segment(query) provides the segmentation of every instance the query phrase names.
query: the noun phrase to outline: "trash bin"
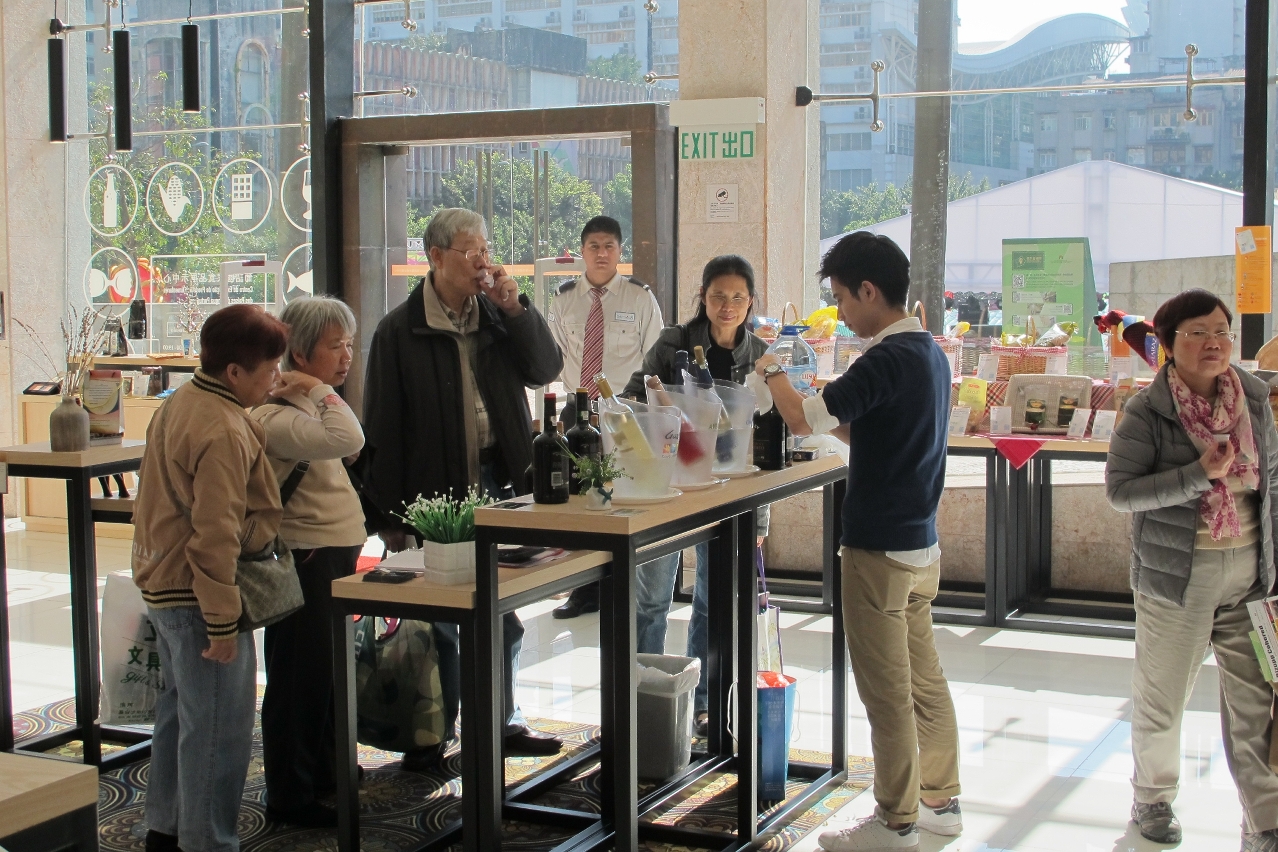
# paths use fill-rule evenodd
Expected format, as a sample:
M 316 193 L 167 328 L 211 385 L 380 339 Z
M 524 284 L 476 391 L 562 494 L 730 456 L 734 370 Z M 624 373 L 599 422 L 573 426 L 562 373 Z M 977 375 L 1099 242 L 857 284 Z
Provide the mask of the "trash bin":
M 693 692 L 700 678 L 700 661 L 695 658 L 671 655 L 637 654 L 636 690 L 637 694 L 637 737 L 638 747 L 637 774 L 640 779 L 661 781 L 676 775 L 689 765 L 691 754 L 691 716 Z

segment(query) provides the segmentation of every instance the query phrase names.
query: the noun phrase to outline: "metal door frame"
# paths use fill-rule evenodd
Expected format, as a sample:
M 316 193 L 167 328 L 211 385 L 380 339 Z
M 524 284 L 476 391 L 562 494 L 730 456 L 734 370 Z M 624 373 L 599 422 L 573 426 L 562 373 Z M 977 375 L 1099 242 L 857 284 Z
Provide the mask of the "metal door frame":
M 632 212 L 634 274 L 653 287 L 664 315 L 676 316 L 676 185 L 675 132 L 669 122 L 667 103 L 642 103 L 538 109 L 352 118 L 339 120 L 342 215 L 342 286 L 340 290 L 358 320 L 359 345 L 344 392 L 355 411 L 361 411 L 366 360 L 373 333 L 382 316 L 407 297 L 408 281 L 391 277 L 391 265 L 407 263 L 406 207 L 407 201 L 406 158 L 411 146 L 601 138 L 629 135 L 633 178 Z

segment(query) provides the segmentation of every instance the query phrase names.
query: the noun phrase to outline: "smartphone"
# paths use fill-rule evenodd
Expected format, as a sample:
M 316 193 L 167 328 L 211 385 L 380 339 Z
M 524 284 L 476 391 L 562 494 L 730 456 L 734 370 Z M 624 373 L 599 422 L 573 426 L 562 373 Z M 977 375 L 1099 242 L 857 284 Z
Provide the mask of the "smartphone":
M 1230 439 L 1230 435 L 1227 433 L 1212 434 L 1219 450 L 1223 453 L 1228 446 Z
M 376 568 L 364 574 L 363 582 L 375 582 L 395 584 L 404 583 L 419 576 L 414 571 Z

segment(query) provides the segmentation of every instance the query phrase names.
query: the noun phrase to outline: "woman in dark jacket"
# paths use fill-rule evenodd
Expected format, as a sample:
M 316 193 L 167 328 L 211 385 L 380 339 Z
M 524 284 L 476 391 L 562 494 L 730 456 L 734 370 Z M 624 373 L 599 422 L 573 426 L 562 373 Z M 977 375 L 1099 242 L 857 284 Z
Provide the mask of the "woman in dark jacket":
M 663 383 L 673 383 L 675 352 L 681 349 L 691 354 L 695 346 L 702 346 L 713 378 L 741 383 L 754 369 L 754 363 L 766 350 L 768 345 L 747 328 L 755 297 L 754 273 L 750 263 L 738 255 L 724 255 L 713 258 L 704 268 L 697 315 L 687 324 L 666 328 L 644 358 L 642 368 L 634 373 L 625 389 L 625 395 L 645 399 L 645 376 L 658 376 Z M 664 654 L 667 619 L 679 564 L 679 554 L 673 554 L 639 566 L 636 572 L 636 622 L 637 652 Z M 702 679 L 697 686 L 694 699 L 697 732 L 705 735 L 708 694 L 705 674 L 707 669 L 708 566 L 709 542 L 696 545 L 697 563 L 692 615 L 688 631 L 687 655 L 701 660 Z M 757 531 L 760 545 L 767 532 L 767 511 L 760 512 Z
M 1106 470 L 1106 495 L 1114 509 L 1133 513 L 1131 576 L 1137 614 L 1131 733 L 1134 763 L 1132 816 L 1144 837 L 1159 843 L 1179 843 L 1182 830 L 1170 807 L 1178 790 L 1182 714 L 1209 646 L 1214 652 L 1220 673 L 1224 747 L 1244 811 L 1243 848 L 1249 852 L 1278 852 L 1278 777 L 1270 767 L 1270 713 L 1274 695 L 1262 674 L 1249 637 L 1252 627 L 1247 605 L 1270 594 L 1274 581 L 1273 547 L 1278 476 L 1278 439 L 1265 383 L 1229 364 L 1234 341 L 1229 310 L 1216 295 L 1197 288 L 1168 299 L 1154 315 L 1155 332 L 1170 357 L 1151 385 L 1129 401 L 1111 441 Z

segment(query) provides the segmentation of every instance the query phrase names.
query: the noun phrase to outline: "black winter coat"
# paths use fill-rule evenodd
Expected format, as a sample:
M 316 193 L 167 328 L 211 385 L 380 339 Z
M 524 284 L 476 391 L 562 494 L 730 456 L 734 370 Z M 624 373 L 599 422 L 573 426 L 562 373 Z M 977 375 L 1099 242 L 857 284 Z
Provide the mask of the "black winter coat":
M 405 502 L 437 493 L 462 497 L 470 485 L 467 444 L 474 437 L 465 434 L 460 350 L 455 337 L 427 326 L 421 281 L 405 302 L 388 313 L 379 323 L 370 348 L 365 389 L 366 481 L 373 500 L 386 513 L 403 514 Z M 524 313 L 511 319 L 481 294 L 478 298 L 479 319 L 476 381 L 487 409 L 491 430 L 505 470 L 498 470 L 499 481 L 513 480 L 519 486 L 531 461 L 531 420 L 525 391 L 554 381 L 562 369 L 562 355 L 545 320 L 523 295 Z

